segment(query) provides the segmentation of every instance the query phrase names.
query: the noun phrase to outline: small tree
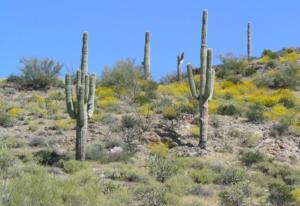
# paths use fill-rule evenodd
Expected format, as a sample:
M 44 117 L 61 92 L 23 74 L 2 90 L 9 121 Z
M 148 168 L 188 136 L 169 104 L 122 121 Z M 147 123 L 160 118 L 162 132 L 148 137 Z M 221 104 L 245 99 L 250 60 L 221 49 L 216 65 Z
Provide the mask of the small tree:
M 39 59 L 35 57 L 29 59 L 25 58 L 21 59 L 20 62 L 23 66 L 21 69 L 22 74 L 21 75 L 22 81 L 24 85 L 21 85 L 28 88 L 39 89 L 47 89 L 51 86 L 53 86 L 57 85 L 58 80 L 58 76 L 63 66 L 61 63 L 55 61 L 48 58 L 40 59 Z

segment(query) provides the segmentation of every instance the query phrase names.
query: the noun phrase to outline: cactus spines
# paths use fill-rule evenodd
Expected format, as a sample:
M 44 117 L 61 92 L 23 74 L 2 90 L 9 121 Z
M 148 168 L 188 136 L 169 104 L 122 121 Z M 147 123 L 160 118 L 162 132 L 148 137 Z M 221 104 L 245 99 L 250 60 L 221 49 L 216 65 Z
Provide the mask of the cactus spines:
M 193 97 L 197 99 L 199 103 L 200 117 L 200 135 L 199 146 L 204 149 L 206 149 L 207 145 L 208 118 L 208 101 L 212 98 L 214 85 L 215 73 L 214 69 L 212 67 L 212 49 L 208 49 L 206 45 L 207 29 L 207 14 L 209 13 L 204 9 L 202 19 L 202 29 L 201 50 L 201 54 L 200 58 L 201 60 L 201 64 L 200 83 L 199 92 L 197 91 L 193 75 L 192 66 L 191 64 L 187 64 L 187 70 L 190 88 Z
M 177 57 L 177 79 L 178 81 L 182 81 L 182 66 L 184 59 L 184 52 L 182 52 L 180 56 L 179 54 Z
M 145 40 L 144 55 L 144 59 L 143 63 L 144 67 L 144 77 L 146 80 L 150 80 L 151 78 L 150 61 L 150 32 L 146 32 L 145 35 Z
M 88 119 L 91 118 L 94 110 L 95 91 L 96 83 L 96 79 L 95 75 L 88 75 L 87 72 L 88 68 L 87 64 L 88 50 L 88 33 L 85 32 L 83 35 L 83 41 L 81 63 L 81 68 L 76 74 L 76 93 L 77 101 L 73 101 L 73 94 L 72 87 L 73 89 L 72 79 L 71 75 L 66 74 L 65 81 L 65 88 L 67 111 L 71 118 L 76 119 L 77 124 L 76 129 L 76 160 L 81 160 L 81 161 L 85 160 L 85 141 L 87 130 L 88 123 Z
M 251 40 L 252 41 L 251 25 L 249 22 L 247 25 L 247 57 L 249 61 L 252 55 L 251 52 L 252 54 L 252 47 L 251 42 L 252 44 Z

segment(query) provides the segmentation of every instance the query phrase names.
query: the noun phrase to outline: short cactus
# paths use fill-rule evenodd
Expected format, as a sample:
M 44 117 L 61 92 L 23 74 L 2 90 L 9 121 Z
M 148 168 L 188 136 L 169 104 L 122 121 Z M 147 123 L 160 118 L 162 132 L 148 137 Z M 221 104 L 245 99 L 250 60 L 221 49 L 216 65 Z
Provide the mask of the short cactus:
M 201 52 L 201 71 L 200 75 L 201 79 L 200 84 L 200 94 L 198 94 L 195 84 L 193 74 L 193 70 L 191 64 L 188 64 L 187 67 L 188 76 L 190 88 L 192 95 L 195 98 L 199 101 L 200 115 L 200 135 L 199 146 L 204 149 L 208 148 L 207 147 L 207 142 L 208 120 L 208 100 L 212 99 L 213 93 L 214 82 L 215 76 L 215 72 L 212 66 L 212 50 L 207 48 L 206 44 L 207 30 L 207 17 L 208 13 L 207 10 L 204 10 L 202 20 L 202 29 Z
M 150 32 L 146 32 L 145 35 L 145 40 L 144 55 L 144 59 L 143 63 L 144 69 L 144 77 L 146 80 L 150 80 L 151 78 L 150 61 Z
M 73 87 L 71 75 L 66 74 L 65 81 L 65 89 L 66 99 L 67 111 L 70 117 L 77 120 L 76 133 L 76 160 L 81 160 L 81 161 L 85 160 L 85 138 L 87 131 L 88 123 L 88 119 L 91 118 L 94 110 L 95 91 L 96 83 L 96 75 L 88 75 L 87 71 L 88 69 L 88 34 L 86 31 L 83 35 L 83 41 L 81 63 L 81 70 L 77 71 L 76 78 L 76 92 L 77 100 L 73 102 L 73 96 L 72 87 Z
M 182 52 L 180 56 L 179 54 L 177 57 L 177 79 L 178 81 L 182 81 L 183 77 L 182 76 L 182 66 L 184 59 L 184 52 Z

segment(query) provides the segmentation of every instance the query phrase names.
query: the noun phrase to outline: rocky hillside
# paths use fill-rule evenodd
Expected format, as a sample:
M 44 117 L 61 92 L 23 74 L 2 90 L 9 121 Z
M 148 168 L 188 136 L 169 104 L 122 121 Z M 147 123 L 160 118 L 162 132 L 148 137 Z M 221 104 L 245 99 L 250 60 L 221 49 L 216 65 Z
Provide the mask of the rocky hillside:
M 199 139 L 199 120 L 197 102 L 192 98 L 187 79 L 178 82 L 166 77 L 160 84 L 142 79 L 138 69 L 129 60 L 119 62 L 99 79 L 96 90 L 95 111 L 89 123 L 86 147 L 86 162 L 74 161 L 75 135 L 76 120 L 70 119 L 66 111 L 64 88 L 56 87 L 46 91 L 25 90 L 6 80 L 1 80 L 0 93 L 0 175 L 2 183 L 0 187 L 0 205 L 97 205 L 114 206 L 123 205 L 147 205 L 151 206 L 174 205 L 196 206 L 239 205 L 259 206 L 266 205 L 300 205 L 300 97 L 299 92 L 300 68 L 297 62 L 299 55 L 298 51 L 293 49 L 285 49 L 276 53 L 266 50 L 261 58 L 249 61 L 228 57 L 224 58 L 222 64 L 218 67 L 213 99 L 209 103 L 209 126 L 207 150 L 202 150 L 197 146 Z M 199 82 L 199 75 L 194 81 Z

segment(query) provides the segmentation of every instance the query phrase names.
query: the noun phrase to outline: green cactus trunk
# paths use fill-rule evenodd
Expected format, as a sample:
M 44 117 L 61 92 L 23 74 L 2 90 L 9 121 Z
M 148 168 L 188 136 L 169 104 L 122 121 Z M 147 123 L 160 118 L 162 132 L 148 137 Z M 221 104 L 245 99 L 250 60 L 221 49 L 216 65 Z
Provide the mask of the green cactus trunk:
M 195 84 L 191 64 L 187 64 L 187 69 L 189 81 L 191 92 L 193 97 L 197 99 L 199 103 L 199 108 L 200 116 L 199 120 L 200 124 L 200 133 L 199 146 L 204 149 L 208 148 L 207 147 L 208 120 L 208 101 L 213 97 L 213 92 L 215 72 L 212 68 L 212 50 L 207 48 L 206 42 L 207 34 L 207 14 L 208 16 L 207 10 L 204 10 L 202 18 L 202 30 L 201 49 L 200 56 L 201 64 L 200 85 L 199 89 L 200 94 L 198 94 Z
M 182 66 L 184 59 L 184 53 L 184 52 L 180 54 L 182 55 L 177 56 L 177 79 L 178 81 L 182 81 L 183 77 L 182 76 Z
M 247 28 L 247 56 L 248 60 L 250 60 L 252 55 L 251 52 L 252 54 L 252 49 L 251 44 L 252 38 L 251 34 L 252 36 L 251 31 L 251 25 L 252 24 L 248 23 Z
M 88 33 L 85 32 L 83 35 L 82 57 L 81 60 L 81 67 L 80 71 L 77 71 L 76 80 L 76 94 L 77 100 L 73 102 L 72 82 L 72 78 L 70 75 L 66 75 L 65 87 L 66 99 L 67 110 L 70 117 L 76 120 L 77 124 L 76 129 L 76 148 L 75 146 L 76 154 L 76 160 L 81 160 L 81 161 L 85 160 L 85 140 L 87 132 L 88 124 L 88 119 L 91 118 L 94 110 L 95 91 L 96 83 L 96 79 L 95 75 L 87 75 L 88 65 Z
M 143 63 L 144 67 L 144 77 L 146 80 L 150 80 L 151 79 L 150 62 L 150 32 L 146 32 L 145 35 L 145 40 L 144 55 L 144 59 Z

